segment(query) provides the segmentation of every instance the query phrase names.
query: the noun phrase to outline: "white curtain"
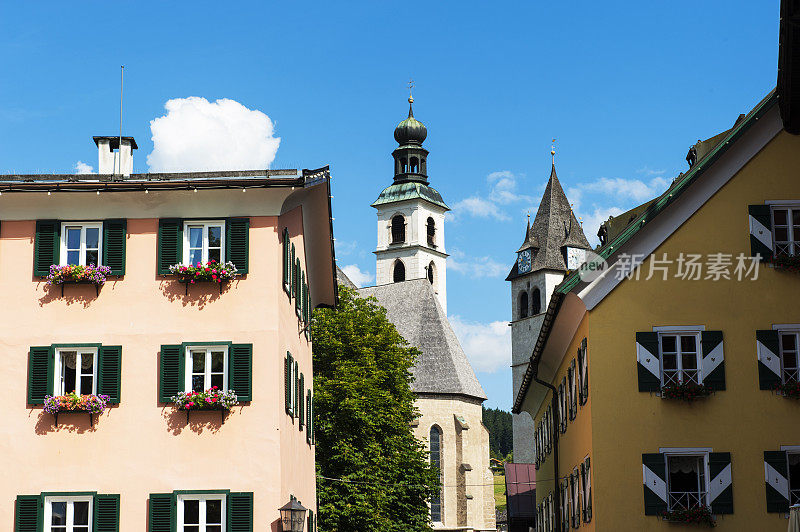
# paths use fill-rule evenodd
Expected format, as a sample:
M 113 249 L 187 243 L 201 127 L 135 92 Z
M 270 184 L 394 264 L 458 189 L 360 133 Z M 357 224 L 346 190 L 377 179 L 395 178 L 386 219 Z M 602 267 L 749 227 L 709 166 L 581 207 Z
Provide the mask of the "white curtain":
M 695 456 L 674 456 L 669 458 L 669 469 L 670 473 L 700 473 L 700 459 Z

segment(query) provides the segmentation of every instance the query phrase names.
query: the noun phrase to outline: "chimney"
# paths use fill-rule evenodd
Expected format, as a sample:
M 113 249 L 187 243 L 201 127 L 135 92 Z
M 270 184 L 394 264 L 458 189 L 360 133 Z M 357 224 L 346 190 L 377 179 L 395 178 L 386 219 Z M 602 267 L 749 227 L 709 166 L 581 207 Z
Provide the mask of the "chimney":
M 114 136 L 96 136 L 92 137 L 98 148 L 98 174 L 105 174 L 119 175 L 127 177 L 132 173 L 133 163 L 132 150 L 139 149 L 133 137 L 121 137 L 121 148 L 120 145 L 120 137 Z

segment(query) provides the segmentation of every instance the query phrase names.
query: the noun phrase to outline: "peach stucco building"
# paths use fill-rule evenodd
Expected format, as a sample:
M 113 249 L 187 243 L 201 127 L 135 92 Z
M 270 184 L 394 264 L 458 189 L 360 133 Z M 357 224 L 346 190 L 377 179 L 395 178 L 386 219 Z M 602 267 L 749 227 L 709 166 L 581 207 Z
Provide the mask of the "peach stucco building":
M 24 532 L 244 532 L 281 530 L 279 508 L 294 497 L 308 509 L 306 529 L 313 529 L 316 506 L 313 433 L 311 336 L 306 328 L 312 307 L 336 303 L 328 169 L 314 171 L 213 172 L 173 174 L 0 176 L 0 295 L 4 312 L 0 333 L 5 418 L 0 433 L 0 529 Z M 167 271 L 170 264 L 199 260 L 232 261 L 241 274 L 228 283 L 201 282 L 185 285 Z M 92 284 L 46 285 L 49 264 L 86 264 L 98 260 L 112 269 L 106 283 L 97 290 Z M 170 398 L 179 392 L 208 388 L 235 389 L 239 403 L 228 411 L 181 411 Z M 109 396 L 109 406 L 101 414 L 45 412 L 45 397 L 70 391 Z

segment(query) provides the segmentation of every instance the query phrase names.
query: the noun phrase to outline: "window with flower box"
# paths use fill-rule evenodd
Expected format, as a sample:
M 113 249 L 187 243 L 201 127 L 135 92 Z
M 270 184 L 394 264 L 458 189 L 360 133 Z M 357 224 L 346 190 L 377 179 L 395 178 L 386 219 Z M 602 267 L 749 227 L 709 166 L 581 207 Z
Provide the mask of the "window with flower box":
M 169 267 L 181 264 L 188 265 L 206 264 L 211 261 L 218 263 L 232 262 L 239 275 L 248 274 L 250 218 L 230 218 L 215 220 L 187 220 L 175 218 L 159 219 L 157 259 L 157 273 L 163 275 L 173 274 Z
M 186 348 L 185 356 L 186 380 L 184 389 L 200 392 L 213 387 L 223 390 L 227 390 L 228 374 L 228 345 L 204 346 L 190 346 Z
M 148 508 L 148 530 L 153 531 L 178 532 L 253 532 L 253 492 L 231 492 L 227 490 L 181 490 L 170 493 L 150 494 Z
M 34 241 L 34 277 L 47 277 L 51 272 L 51 266 L 105 266 L 109 268 L 108 275 L 121 276 L 125 274 L 127 221 L 123 219 L 109 219 L 98 221 L 81 221 L 37 220 Z
M 195 265 L 199 263 L 207 263 L 213 261 L 219 263 L 225 262 L 224 245 L 225 241 L 224 230 L 224 221 L 198 221 L 184 222 L 183 234 L 184 238 L 183 255 L 182 263 Z
M 225 342 L 185 342 L 181 344 L 161 345 L 159 364 L 159 401 L 166 403 L 173 402 L 173 398 L 184 392 L 208 390 L 216 386 L 218 390 L 235 392 L 238 402 L 247 402 L 252 400 L 252 366 L 253 348 L 252 344 Z
M 95 395 L 108 395 L 108 403 L 115 404 L 120 402 L 121 363 L 122 347 L 97 344 L 53 344 L 49 346 L 32 346 L 29 351 L 28 374 L 28 404 L 34 405 L 45 404 L 48 397 L 74 394 L 78 396 Z
M 16 501 L 14 528 L 15 532 L 37 531 L 42 532 L 119 532 L 120 495 L 116 494 L 98 494 L 94 492 L 46 492 L 38 495 L 18 495 Z
M 693 397 L 700 393 L 706 395 L 713 391 L 725 390 L 725 374 L 723 336 L 722 331 L 706 331 L 703 326 L 672 326 L 668 327 L 654 327 L 653 332 L 636 332 L 636 349 L 639 391 L 658 392 L 663 397 L 670 397 L 674 392 L 682 394 L 688 390 Z
M 81 395 L 96 394 L 98 347 L 56 347 L 54 393 L 58 395 L 64 395 L 70 393 Z
M 61 222 L 61 240 L 60 265 L 100 265 L 102 242 L 102 223 L 96 222 Z

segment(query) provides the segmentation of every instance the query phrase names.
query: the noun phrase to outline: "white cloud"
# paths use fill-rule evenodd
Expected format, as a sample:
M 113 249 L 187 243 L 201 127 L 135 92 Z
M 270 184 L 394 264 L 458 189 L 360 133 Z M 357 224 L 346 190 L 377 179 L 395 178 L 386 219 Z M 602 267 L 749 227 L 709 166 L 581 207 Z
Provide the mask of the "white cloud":
M 508 265 L 496 261 L 489 256 L 475 257 L 469 257 L 455 248 L 448 259 L 447 265 L 449 270 L 468 275 L 472 278 L 489 277 L 499 277 L 505 275 L 510 268 Z
M 637 179 L 609 178 L 601 178 L 593 182 L 580 185 L 577 187 L 588 191 L 602 193 L 616 198 L 631 199 L 637 202 L 641 203 L 652 199 L 664 191 L 670 183 L 668 179 L 661 177 L 654 177 L 647 182 Z
M 356 241 L 346 241 L 337 239 L 335 242 L 335 251 L 338 256 L 347 255 L 351 254 L 357 249 L 358 245 Z
M 151 121 L 150 125 L 154 149 L 147 157 L 147 163 L 151 172 L 267 169 L 275 158 L 281 139 L 274 136 L 274 125 L 271 119 L 261 111 L 252 110 L 233 100 L 221 99 L 211 102 L 199 97 L 169 99 L 165 104 L 166 114 Z
M 497 321 L 485 323 L 462 320 L 458 315 L 449 316 L 449 320 L 473 368 L 479 371 L 492 373 L 499 369 L 508 367 L 511 362 L 510 358 L 511 352 L 511 332 L 507 321 Z
M 362 271 L 356 264 L 349 264 L 351 265 L 346 265 L 341 268 L 347 277 L 358 287 L 362 287 L 374 280 L 374 275 L 371 273 Z
M 493 218 L 500 221 L 506 221 L 510 219 L 504 207 L 516 203 L 533 203 L 533 197 L 517 193 L 518 176 L 509 171 L 497 171 L 488 174 L 486 181 L 491 186 L 488 194 L 477 194 L 458 201 L 453 206 L 451 219 L 456 220 L 462 215 L 467 215 L 479 218 Z
M 92 166 L 83 162 L 79 160 L 74 166 L 77 174 L 90 174 L 95 172 Z
M 625 211 L 618 207 L 600 207 L 594 206 L 593 212 L 585 213 L 578 213 L 582 218 L 583 223 L 582 228 L 590 243 L 594 245 L 600 244 L 597 235 L 601 223 L 607 221 L 609 217 L 616 216 Z

